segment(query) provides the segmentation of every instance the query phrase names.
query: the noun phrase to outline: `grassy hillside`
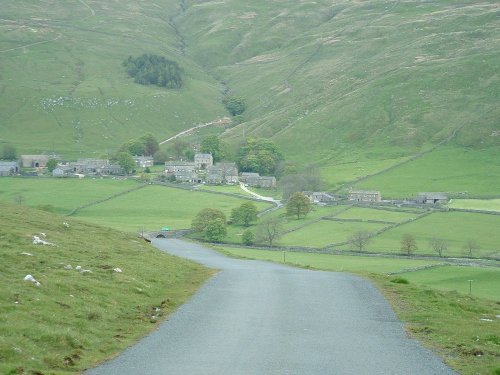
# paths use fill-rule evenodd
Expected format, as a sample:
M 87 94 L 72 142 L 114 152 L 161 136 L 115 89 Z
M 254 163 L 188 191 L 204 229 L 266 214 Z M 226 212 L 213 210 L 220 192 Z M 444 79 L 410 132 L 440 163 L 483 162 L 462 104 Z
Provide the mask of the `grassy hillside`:
M 209 276 L 209 272 L 197 265 L 162 253 L 134 237 L 112 230 L 27 208 L 0 203 L 0 256 L 2 260 L 0 279 L 0 374 L 36 373 L 59 374 L 79 372 L 94 365 L 98 362 L 115 355 L 155 327 L 155 323 L 161 320 L 189 297 L 201 283 Z M 34 234 L 57 246 L 33 245 Z M 23 279 L 28 273 L 41 283 L 39 287 Z M 92 271 L 87 273 L 80 273 L 75 266 Z M 113 271 L 117 267 L 121 269 L 121 273 Z
M 391 2 L 374 0 L 366 2 L 336 1 L 303 2 L 287 1 L 275 3 L 260 1 L 249 4 L 234 0 L 208 3 L 205 7 L 190 7 L 186 16 L 191 30 L 204 29 L 205 35 L 187 40 L 196 46 L 187 49 L 196 57 L 201 54 L 237 93 L 249 97 L 252 119 L 245 126 L 248 133 L 274 137 L 293 159 L 329 164 L 344 153 L 366 148 L 368 152 L 359 153 L 370 158 L 395 158 L 429 146 L 452 135 L 457 131 L 457 144 L 471 146 L 498 145 L 497 125 L 499 94 L 497 62 L 499 58 L 498 37 L 500 30 L 496 21 L 496 1 L 447 1 L 419 3 L 412 1 Z M 218 49 L 229 58 L 223 64 L 208 51 L 216 40 Z M 217 17 L 223 9 L 229 17 Z M 230 37 L 219 37 L 225 30 Z M 241 134 L 237 127 L 232 134 Z M 192 27 L 197 20 L 199 28 Z
M 112 152 L 122 143 L 150 131 L 160 139 L 165 139 L 182 129 L 190 128 L 193 123 L 206 122 L 227 114 L 220 102 L 220 85 L 201 71 L 195 63 L 183 55 L 182 41 L 169 21 L 178 10 L 178 2 L 165 0 L 159 4 L 131 1 L 112 2 L 104 1 L 47 2 L 42 4 L 22 0 L 15 3 L 2 4 L 0 48 L 0 140 L 13 142 L 22 153 L 54 151 L 68 158 L 84 154 Z M 143 53 L 156 53 L 178 62 L 185 71 L 185 86 L 177 91 L 136 84 L 127 75 L 121 64 L 129 55 L 136 56 Z
M 223 136 L 236 146 L 244 135 L 270 138 L 280 146 L 287 160 L 302 166 L 312 164 L 319 166 L 330 188 L 376 173 L 443 142 L 448 143 L 451 150 L 446 160 L 469 150 L 471 159 L 460 173 L 462 181 L 433 182 L 434 177 L 416 171 L 407 178 L 419 179 L 424 190 L 470 191 L 476 194 L 491 194 L 498 181 L 490 177 L 476 188 L 476 166 L 492 165 L 498 155 L 491 151 L 500 145 L 500 92 L 498 62 L 500 58 L 500 31 L 497 0 L 470 0 L 429 2 L 373 0 L 354 2 L 345 0 L 308 2 L 287 0 L 272 2 L 262 0 L 248 1 L 161 0 L 154 3 L 126 1 L 112 3 L 100 0 L 65 3 L 51 1 L 44 6 L 23 0 L 2 8 L 0 43 L 0 141 L 11 141 L 23 152 L 55 151 L 70 157 L 114 151 L 122 142 L 148 131 L 163 139 L 198 122 L 205 122 L 227 113 L 220 102 L 224 91 L 243 97 L 248 104 L 243 123 L 226 131 Z M 125 57 L 145 52 L 156 53 L 177 61 L 185 70 L 186 84 L 181 90 L 167 90 L 134 84 L 120 64 Z M 410 190 L 397 187 L 387 194 L 408 194 Z M 366 180 L 366 185 L 381 190 L 387 186 Z M 438 163 L 442 155 L 436 150 Z
M 497 194 L 498 152 L 493 149 L 499 145 L 499 99 L 498 70 L 500 29 L 496 20 L 497 5 L 494 1 L 449 1 L 418 3 L 411 1 L 390 2 L 373 0 L 368 2 L 335 1 L 301 2 L 292 1 L 272 2 L 258 1 L 250 3 L 234 0 L 222 2 L 192 2 L 179 20 L 179 27 L 186 36 L 188 55 L 205 64 L 230 86 L 233 92 L 249 101 L 248 121 L 224 133 L 237 144 L 242 134 L 271 138 L 279 144 L 288 159 L 300 165 L 313 164 L 319 166 L 330 189 L 395 165 L 410 156 L 446 141 L 451 145 L 447 155 L 430 153 L 426 159 L 435 159 L 427 172 L 401 169 L 404 179 L 398 176 L 385 183 L 384 176 L 360 186 L 380 190 L 387 195 L 405 196 L 421 190 L 468 191 L 474 195 Z M 462 159 L 465 152 L 469 152 L 465 165 L 458 163 L 447 165 L 455 158 Z M 410 181 L 418 186 L 400 186 Z

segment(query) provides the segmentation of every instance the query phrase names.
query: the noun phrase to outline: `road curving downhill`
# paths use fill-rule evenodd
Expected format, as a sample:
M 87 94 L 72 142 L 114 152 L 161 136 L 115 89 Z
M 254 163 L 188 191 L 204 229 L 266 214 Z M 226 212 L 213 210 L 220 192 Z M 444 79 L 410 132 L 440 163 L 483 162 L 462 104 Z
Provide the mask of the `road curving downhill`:
M 192 299 L 181 307 L 155 331 L 114 359 L 86 372 L 87 375 L 126 374 L 168 375 L 181 374 L 191 375 L 226 374 L 237 375 L 294 374 L 299 375 L 312 374 L 423 375 L 456 374 L 431 352 L 406 336 L 403 326 L 379 291 L 367 281 L 351 274 L 306 270 L 260 261 L 232 259 L 193 243 L 175 239 L 153 240 L 153 245 L 165 252 L 193 260 L 221 271 L 198 291 Z

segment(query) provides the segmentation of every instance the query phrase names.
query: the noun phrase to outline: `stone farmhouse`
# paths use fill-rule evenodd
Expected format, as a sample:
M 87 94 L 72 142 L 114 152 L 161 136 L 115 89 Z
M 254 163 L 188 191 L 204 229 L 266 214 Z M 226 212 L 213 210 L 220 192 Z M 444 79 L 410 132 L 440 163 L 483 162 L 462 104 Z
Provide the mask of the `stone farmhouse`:
M 276 178 L 273 176 L 260 176 L 259 173 L 249 172 L 243 172 L 240 177 L 240 181 L 243 182 L 249 186 L 270 189 L 276 187 Z
M 213 184 L 238 183 L 238 171 L 235 163 L 220 162 L 215 165 L 213 163 L 213 158 L 211 154 L 201 153 L 196 153 L 195 156 L 194 162 L 186 161 L 173 161 L 165 163 L 165 175 L 168 177 L 173 175 L 178 182 L 200 183 L 205 182 L 209 184 Z
M 239 179 L 238 174 L 238 170 L 235 162 L 220 162 L 212 166 L 207 169 L 206 183 L 211 184 L 233 184 L 238 183 Z
M 26 168 L 41 168 L 45 167 L 50 157 L 49 155 L 21 155 L 20 160 L 21 158 L 21 167 Z
M 448 197 L 445 193 L 441 192 L 422 192 L 417 195 L 416 200 L 417 204 L 426 204 L 433 205 L 447 203 L 448 201 Z
M 68 177 L 76 175 L 72 167 L 68 165 L 58 165 L 52 172 L 52 176 L 55 177 L 61 178 L 62 177 Z
M 151 167 L 154 165 L 154 158 L 151 156 L 134 156 L 134 162 L 135 160 L 137 166 L 142 168 Z
M 211 154 L 209 153 L 196 153 L 195 156 L 194 160 L 195 168 L 198 170 L 205 170 L 213 166 L 213 158 Z
M 318 192 L 304 191 L 303 194 L 307 197 L 308 197 L 311 202 L 311 203 L 318 204 L 326 204 L 335 201 L 335 198 L 331 195 L 327 193 L 323 192 Z
M 20 169 L 19 164 L 17 161 L 0 161 L 0 176 L 11 176 L 19 173 Z
M 349 192 L 348 199 L 351 201 L 363 203 L 374 203 L 381 202 L 381 195 L 380 191 L 368 191 L 360 190 L 354 191 L 354 190 Z
M 73 173 L 81 174 L 98 175 L 120 175 L 124 173 L 123 169 L 119 165 L 115 164 L 111 164 L 109 160 L 105 159 L 97 159 L 85 158 L 83 159 L 79 159 L 75 162 L 68 163 L 67 166 L 69 166 L 73 169 Z
M 182 182 L 189 182 L 193 183 L 198 182 L 198 177 L 195 166 L 195 162 L 183 161 L 174 161 L 170 162 L 165 162 L 165 175 L 168 177 L 173 175 L 177 181 Z

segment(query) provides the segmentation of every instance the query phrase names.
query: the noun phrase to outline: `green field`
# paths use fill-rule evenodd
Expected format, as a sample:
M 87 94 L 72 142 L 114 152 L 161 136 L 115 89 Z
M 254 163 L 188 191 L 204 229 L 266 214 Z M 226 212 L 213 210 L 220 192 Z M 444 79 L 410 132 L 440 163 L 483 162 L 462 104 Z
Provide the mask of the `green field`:
M 471 196 L 494 195 L 499 194 L 500 178 L 500 148 L 483 150 L 465 149 L 459 149 L 452 147 L 442 147 L 415 160 L 388 171 L 367 179 L 355 185 L 359 188 L 380 191 L 383 198 L 408 198 L 415 197 L 419 192 L 434 191 L 443 191 L 453 195 L 466 194 Z
M 196 188 L 200 191 L 205 191 L 205 190 L 225 193 L 236 194 L 245 196 L 249 197 L 253 196 L 249 193 L 248 193 L 241 189 L 239 185 L 224 185 L 220 186 L 208 185 L 202 185 Z
M 425 254 L 436 255 L 429 244 L 429 240 L 433 238 L 445 239 L 449 247 L 443 256 L 463 256 L 467 255 L 464 245 L 469 240 L 475 240 L 480 247 L 473 251 L 473 256 L 485 256 L 498 257 L 500 253 L 500 233 L 498 229 L 500 225 L 500 216 L 475 213 L 453 212 L 436 212 L 423 218 L 396 228 L 391 229 L 377 236 L 368 246 L 369 251 L 384 252 L 401 252 L 401 240 L 405 234 L 410 234 L 415 237 L 418 247 L 417 254 Z
M 192 191 L 152 185 L 144 188 L 88 208 L 78 211 L 75 217 L 90 222 L 129 232 L 137 232 L 143 230 L 158 230 L 165 225 L 173 229 L 185 229 L 190 228 L 192 220 L 202 208 L 216 208 L 222 210 L 228 218 L 232 209 L 241 205 L 245 200 L 240 198 L 198 191 Z M 266 203 L 255 202 L 259 210 L 270 206 Z
M 21 198 L 23 204 L 33 207 L 50 205 L 54 212 L 65 214 L 82 205 L 114 195 L 139 186 L 137 182 L 132 180 L 124 180 L 107 178 L 105 179 L 94 179 L 90 178 L 78 179 L 31 178 L 9 178 L 3 177 L 0 181 L 0 201 L 12 203 L 18 202 Z
M 490 299 L 496 301 L 500 301 L 500 268 L 486 268 L 464 267 L 449 266 L 447 267 L 441 267 L 433 269 L 423 270 L 401 274 L 401 276 L 410 281 L 411 283 L 435 289 L 451 291 L 456 291 L 462 294 L 471 294 L 478 297 Z M 472 279 L 472 286 L 468 281 Z
M 181 304 L 186 301 L 212 273 L 198 265 L 160 252 L 136 237 L 76 220 L 14 205 L 0 203 L 0 256 L 3 262 L 0 279 L 0 374 L 70 374 L 79 373 L 119 353 L 152 330 Z M 32 245 L 32 235 L 37 235 L 57 246 Z M 42 284 L 38 287 L 22 279 L 27 275 L 31 275 Z M 81 273 L 74 269 L 77 265 L 92 272 Z M 64 269 L 69 264 L 73 269 Z M 114 271 L 118 266 L 120 273 Z
M 419 213 L 412 213 L 400 211 L 377 209 L 358 207 L 353 207 L 348 210 L 343 212 L 335 217 L 342 219 L 352 219 L 369 220 L 384 221 L 392 223 L 397 223 L 406 221 L 417 217 Z
M 453 208 L 461 209 L 476 210 L 495 211 L 500 212 L 500 199 L 486 199 L 482 200 L 476 199 L 453 199 L 448 203 L 448 207 Z
M 427 260 L 396 258 L 392 258 L 375 256 L 354 256 L 336 255 L 316 253 L 306 253 L 286 251 L 287 252 L 279 251 L 263 250 L 247 248 L 234 248 L 225 246 L 220 248 L 223 252 L 232 256 L 274 261 L 275 262 L 283 262 L 284 257 L 287 264 L 298 265 L 302 267 L 311 267 L 317 269 L 339 272 L 343 272 L 362 273 L 366 274 L 371 273 L 384 274 L 398 272 L 424 266 L 442 264 L 437 260 Z
M 299 230 L 287 233 L 277 241 L 277 245 L 292 246 L 299 246 L 320 248 L 325 247 L 333 243 L 338 243 L 346 241 L 357 231 L 363 231 L 374 232 L 383 228 L 385 224 L 354 222 L 346 222 L 325 220 L 321 220 L 305 227 Z

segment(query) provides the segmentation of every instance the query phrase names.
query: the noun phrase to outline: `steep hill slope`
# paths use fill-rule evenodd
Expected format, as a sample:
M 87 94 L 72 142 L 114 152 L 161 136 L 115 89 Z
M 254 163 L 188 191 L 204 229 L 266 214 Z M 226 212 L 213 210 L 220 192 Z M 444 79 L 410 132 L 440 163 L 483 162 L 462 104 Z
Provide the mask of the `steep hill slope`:
M 0 203 L 0 256 L 2 260 L 0 281 L 0 374 L 55 374 L 78 373 L 123 350 L 149 331 L 188 298 L 211 273 L 200 266 L 162 253 L 135 237 L 110 229 L 16 205 Z M 53 245 L 33 244 L 34 236 Z M 30 274 L 40 285 L 24 280 Z
M 2 16 L 0 22 L 0 140 L 13 142 L 21 153 L 54 151 L 68 157 L 81 154 L 113 152 L 122 142 L 151 131 L 161 140 L 197 123 L 206 122 L 226 114 L 220 101 L 219 84 L 202 72 L 195 63 L 183 56 L 182 42 L 169 20 L 178 9 L 178 2 L 165 0 L 159 5 L 148 2 L 124 1 L 117 2 L 101 1 L 46 2 L 38 3 L 23 0 L 13 3 L 2 4 Z M 156 53 L 178 62 L 184 70 L 184 88 L 177 90 L 168 90 L 136 84 L 127 75 L 122 63 L 129 55 L 136 56 L 144 53 Z
M 336 1 L 303 2 L 289 1 L 272 2 L 260 1 L 248 3 L 234 0 L 191 5 L 186 12 L 183 32 L 195 31 L 187 38 L 187 53 L 198 61 L 203 61 L 250 103 L 250 122 L 244 125 L 248 133 L 274 137 L 290 155 L 311 161 L 327 160 L 340 151 L 365 147 L 396 156 L 434 144 L 457 132 L 457 141 L 464 146 L 498 145 L 499 85 L 499 42 L 498 3 L 493 1 L 447 1 L 433 2 L 397 1 L 370 1 L 366 2 Z M 241 134 L 241 129 L 235 128 L 235 136 Z

